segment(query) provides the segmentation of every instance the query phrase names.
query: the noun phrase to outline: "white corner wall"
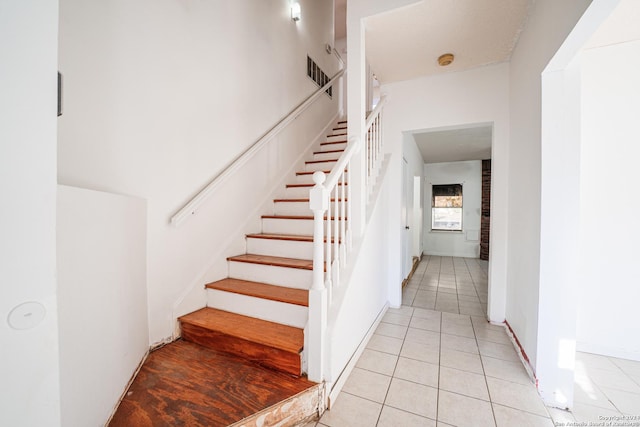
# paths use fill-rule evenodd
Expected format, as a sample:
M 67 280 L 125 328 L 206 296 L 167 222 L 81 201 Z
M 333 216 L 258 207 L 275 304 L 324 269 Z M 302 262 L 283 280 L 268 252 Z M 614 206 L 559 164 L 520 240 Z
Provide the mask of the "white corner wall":
M 58 2 L 46 0 L 22 0 L 0 2 L 0 140 L 0 329 L 0 426 L 60 426 L 60 394 L 58 344 L 58 317 L 56 290 L 56 90 L 58 15 Z
M 321 97 L 316 104 L 245 165 L 244 173 L 216 191 L 200 212 L 178 229 L 170 227 L 168 219 L 234 159 L 317 88 L 306 75 L 306 57 L 309 53 L 329 76 L 338 71 L 338 60 L 324 51 L 326 43 L 333 44 L 333 3 L 329 0 L 301 0 L 302 18 L 298 23 L 291 21 L 288 0 L 214 2 L 136 1 L 62 0 L 60 7 L 60 69 L 64 76 L 64 113 L 59 122 L 59 183 L 68 185 L 146 198 L 148 213 L 147 253 L 150 344 L 165 340 L 174 334 L 175 317 L 188 310 L 205 306 L 204 282 L 226 276 L 225 257 L 244 251 L 244 233 L 258 231 L 260 212 L 256 212 L 300 155 L 338 112 L 338 98 Z
M 640 193 L 637 189 L 637 163 L 640 156 L 640 129 L 637 122 L 640 113 L 640 41 L 636 40 L 585 50 L 581 56 L 582 96 L 581 101 L 582 128 L 580 184 L 580 233 L 579 276 L 577 294 L 577 349 L 583 351 L 640 361 L 640 335 L 638 331 L 638 302 L 640 298 L 640 272 L 638 265 L 640 229 L 637 225 L 637 215 L 640 210 Z
M 396 189 L 390 196 L 389 202 L 392 207 L 388 221 L 388 226 L 391 233 L 389 244 L 390 271 L 388 280 L 392 295 L 399 295 L 402 280 L 401 259 L 401 195 L 403 143 L 403 133 L 429 129 L 481 123 L 493 123 L 492 165 L 491 248 L 489 271 L 490 296 L 488 312 L 490 321 L 503 322 L 505 318 L 507 243 L 507 160 L 509 140 L 509 109 L 509 64 L 503 63 L 466 71 L 385 84 L 381 88 L 381 92 L 387 95 L 388 101 L 384 115 L 384 127 L 385 147 L 392 155 L 389 171 L 392 188 Z
M 424 252 L 429 255 L 451 256 L 473 258 L 478 258 L 480 251 L 480 234 L 482 191 L 482 160 L 442 163 L 433 163 L 424 165 L 425 184 L 424 189 L 424 197 L 427 207 L 424 212 L 424 230 L 426 230 L 424 242 Z M 462 232 L 454 231 L 431 231 L 431 213 L 432 185 L 441 185 L 444 184 L 463 184 L 463 228 Z
M 532 4 L 527 22 L 514 49 L 509 66 L 510 79 L 509 86 L 509 130 L 510 136 L 508 168 L 509 179 L 508 194 L 508 285 L 506 309 L 506 318 L 523 347 L 534 369 L 536 368 L 538 331 L 540 271 L 541 153 L 541 73 L 589 4 L 589 0 L 570 1 L 540 0 Z M 492 205 L 492 228 L 494 210 Z M 492 236 L 492 247 L 495 241 Z
M 58 291 L 60 350 L 61 417 L 63 426 L 104 425 L 118 403 L 122 393 L 148 349 L 147 295 L 146 290 L 146 203 L 142 199 L 58 185 L 57 223 L 58 237 L 57 241 Z
M 388 202 L 391 195 L 395 190 L 389 185 L 388 171 L 384 165 L 379 192 L 362 241 L 354 243 L 356 258 L 347 288 L 333 291 L 340 294 L 341 305 L 330 307 L 328 331 L 327 336 L 331 337 L 328 347 L 329 361 L 329 382 L 335 383 L 374 322 L 388 301 L 386 276 L 388 276 L 387 242 L 390 233 L 386 223 L 391 207 Z M 334 296 L 334 301 L 339 298 Z

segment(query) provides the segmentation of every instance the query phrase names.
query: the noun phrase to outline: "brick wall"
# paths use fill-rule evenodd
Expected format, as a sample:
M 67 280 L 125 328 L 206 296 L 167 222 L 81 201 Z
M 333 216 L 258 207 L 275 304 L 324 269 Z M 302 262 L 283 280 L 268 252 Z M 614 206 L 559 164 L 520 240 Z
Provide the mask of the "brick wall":
M 491 188 L 491 160 L 482 160 L 482 190 L 481 213 L 481 225 L 480 248 L 480 259 L 485 260 L 489 260 L 490 211 L 490 202 L 491 198 L 490 194 Z

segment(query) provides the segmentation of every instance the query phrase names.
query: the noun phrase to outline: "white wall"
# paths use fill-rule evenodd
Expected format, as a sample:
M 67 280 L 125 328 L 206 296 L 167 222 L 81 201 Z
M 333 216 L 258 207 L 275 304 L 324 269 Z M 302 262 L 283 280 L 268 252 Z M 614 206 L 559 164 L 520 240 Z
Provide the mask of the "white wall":
M 147 296 L 146 291 L 146 202 L 141 199 L 58 185 L 57 223 L 58 237 L 57 241 L 58 293 L 60 343 L 61 402 L 62 424 L 68 426 L 104 425 L 117 404 L 122 393 L 148 348 Z
M 489 318 L 496 322 L 504 321 L 506 286 L 506 240 L 507 206 L 506 190 L 508 181 L 507 172 L 507 157 L 509 140 L 508 123 L 508 94 L 509 64 L 497 64 L 463 72 L 446 74 L 381 85 L 381 92 L 387 94 L 388 102 L 385 109 L 384 124 L 385 149 L 393 154 L 389 172 L 392 185 L 396 190 L 388 202 L 395 207 L 390 214 L 388 226 L 392 233 L 389 244 L 390 272 L 388 282 L 395 288 L 391 296 L 391 305 L 400 303 L 401 264 L 401 229 L 400 194 L 402 174 L 403 132 L 412 132 L 435 128 L 456 127 L 462 125 L 493 122 L 492 167 L 492 187 L 491 248 L 489 274 L 490 299 L 489 304 Z
M 61 426 L 58 358 L 58 329 L 55 266 L 56 262 L 56 90 L 58 1 L 32 0 L 1 1 L 0 8 L 0 119 L 0 342 L 0 426 Z M 23 306 L 10 314 L 17 307 L 30 301 L 32 306 Z
M 472 161 L 424 164 L 424 171 L 425 178 L 424 197 L 427 206 L 424 213 L 424 229 L 427 230 L 425 234 L 424 250 L 426 254 L 433 255 L 478 258 L 480 250 L 479 244 L 482 194 L 482 160 Z M 441 185 L 444 184 L 463 184 L 463 231 L 431 231 L 432 212 L 430 208 L 432 197 L 432 185 Z
M 512 54 L 510 65 L 510 121 L 508 223 L 508 281 L 509 285 L 506 317 L 535 368 L 537 355 L 538 307 L 540 268 L 541 122 L 541 73 L 590 2 L 586 0 L 563 2 L 551 0 L 541 0 L 533 3 L 527 23 Z
M 340 295 L 334 296 L 334 300 L 342 300 L 341 305 L 334 305 L 330 309 L 328 329 L 329 343 L 329 381 L 335 383 L 378 315 L 385 306 L 388 300 L 386 279 L 389 267 L 387 256 L 387 245 L 389 233 L 386 223 L 391 206 L 388 202 L 391 194 L 396 190 L 389 185 L 389 175 L 385 174 L 379 186 L 379 193 L 362 241 L 355 244 L 354 255 L 357 254 L 350 276 L 348 287 L 336 290 Z
M 342 76 L 340 84 L 342 88 L 340 92 L 340 97 L 339 101 L 341 113 L 342 116 L 346 117 L 347 111 L 347 76 Z M 344 38 L 335 40 L 335 44 L 334 47 L 340 56 L 344 63 L 347 70 L 348 68 L 348 59 L 347 42 L 346 38 Z
M 60 120 L 59 145 L 59 181 L 63 184 L 141 197 L 148 201 L 147 249 L 150 343 L 155 343 L 171 336 L 176 315 L 205 304 L 203 283 L 226 275 L 225 256 L 244 251 L 243 232 L 257 231 L 260 222 L 255 209 L 265 201 L 282 176 L 338 110 L 337 100 L 324 97 L 255 157 L 253 163 L 245 165 L 245 174 L 218 190 L 198 214 L 177 230 L 168 225 L 169 218 L 229 163 L 317 88 L 306 76 L 306 54 L 312 56 L 329 76 L 338 70 L 337 58 L 324 52 L 325 43 L 333 43 L 333 3 L 329 0 L 301 0 L 302 18 L 297 24 L 291 20 L 288 0 L 215 2 L 129 1 L 62 0 L 60 10 L 60 67 L 65 79 L 65 111 Z
M 578 350 L 618 357 L 640 360 L 640 335 L 638 331 L 637 303 L 640 299 L 640 271 L 638 265 L 640 230 L 637 225 L 637 214 L 640 210 L 640 192 L 637 188 L 637 160 L 640 156 L 640 130 L 636 124 L 640 113 L 640 41 L 636 40 L 587 50 L 581 54 L 582 104 L 582 126 L 580 176 L 580 251 L 579 262 L 577 334 Z

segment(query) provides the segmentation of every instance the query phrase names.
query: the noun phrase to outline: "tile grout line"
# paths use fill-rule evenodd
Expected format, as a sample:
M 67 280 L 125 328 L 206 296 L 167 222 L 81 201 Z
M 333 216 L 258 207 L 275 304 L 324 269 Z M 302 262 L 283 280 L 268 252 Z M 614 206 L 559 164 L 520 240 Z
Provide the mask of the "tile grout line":
M 476 332 L 476 328 L 472 320 L 471 321 L 472 329 L 474 333 L 474 337 L 478 351 L 480 362 L 482 369 L 485 385 L 487 389 L 487 393 L 489 398 L 489 402 L 491 409 L 493 417 L 494 423 L 497 427 L 497 421 L 494 408 L 493 401 L 491 394 L 491 391 L 488 385 L 487 377 L 486 372 L 484 365 L 484 360 L 483 360 Z
M 413 308 L 412 308 L 410 320 L 406 330 L 402 339 L 402 344 L 399 351 L 397 355 L 393 371 L 392 371 L 388 387 L 387 388 L 376 422 L 376 426 L 379 424 L 382 413 L 386 405 L 387 397 L 388 397 L 390 388 L 394 378 L 395 378 L 395 373 L 399 362 L 400 354 L 404 345 L 404 344 L 411 320 L 413 316 Z
M 441 373 L 442 351 L 442 332 L 443 326 L 442 328 L 443 317 L 441 312 L 440 315 L 440 326 L 439 341 L 438 364 L 438 379 L 437 383 L 436 404 L 436 424 L 439 420 L 439 412 L 440 390 L 440 379 Z

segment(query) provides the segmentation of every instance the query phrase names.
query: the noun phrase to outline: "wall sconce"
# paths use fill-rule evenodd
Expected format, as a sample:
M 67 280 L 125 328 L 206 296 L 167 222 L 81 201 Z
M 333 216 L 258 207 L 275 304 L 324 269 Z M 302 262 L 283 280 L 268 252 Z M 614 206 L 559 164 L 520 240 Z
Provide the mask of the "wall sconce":
M 300 4 L 298 1 L 294 1 L 291 5 L 291 17 L 293 21 L 299 21 L 301 17 L 301 9 Z

